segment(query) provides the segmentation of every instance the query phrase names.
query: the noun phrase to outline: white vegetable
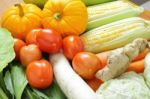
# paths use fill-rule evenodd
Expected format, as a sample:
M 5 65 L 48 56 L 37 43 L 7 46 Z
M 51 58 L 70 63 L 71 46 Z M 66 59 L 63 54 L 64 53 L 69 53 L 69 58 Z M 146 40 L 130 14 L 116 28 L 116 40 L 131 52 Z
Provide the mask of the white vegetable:
M 145 69 L 143 74 L 146 82 L 149 88 L 150 88 L 150 53 L 148 53 L 144 60 L 144 63 Z
M 50 55 L 50 60 L 53 66 L 54 74 L 56 80 L 58 84 L 62 90 L 68 98 L 69 99 L 103 99 L 103 98 L 94 92 L 84 81 L 81 77 L 74 72 L 70 65 L 68 61 L 62 53 L 57 53 L 59 54 L 55 54 L 51 56 Z
M 137 74 L 134 72 L 129 72 L 125 73 L 118 78 L 106 81 L 107 82 L 104 82 L 97 91 L 96 93 L 97 93 L 103 96 L 104 98 L 105 99 L 150 99 L 150 89 L 148 88 L 142 75 Z

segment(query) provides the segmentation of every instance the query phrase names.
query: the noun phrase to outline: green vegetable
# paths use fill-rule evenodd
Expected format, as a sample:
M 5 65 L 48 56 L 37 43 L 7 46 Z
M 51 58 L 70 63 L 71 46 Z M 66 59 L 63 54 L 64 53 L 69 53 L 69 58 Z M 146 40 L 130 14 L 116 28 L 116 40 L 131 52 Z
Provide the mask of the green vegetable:
M 41 8 L 43 8 L 45 4 L 48 0 L 22 0 L 26 3 L 31 3 L 36 5 Z
M 35 89 L 33 89 L 33 92 L 36 94 L 38 94 L 36 95 L 40 97 L 38 98 L 44 99 L 42 98 L 46 99 L 49 99 L 49 97 L 40 91 Z
M 9 97 L 11 98 L 11 94 L 9 92 L 6 87 L 6 85 L 4 81 L 3 72 L 0 72 L 0 87 L 3 92 Z M 1 98 L 0 97 L 0 99 L 1 99 Z
M 4 90 L 6 91 L 7 90 L 3 79 L 3 72 L 0 72 L 0 87 Z
M 53 86 L 49 86 L 51 87 L 42 91 L 43 92 L 50 98 L 48 99 L 66 99 L 66 97 L 62 91 L 61 90 L 56 81 L 54 81 L 52 85 Z
M 55 80 L 52 85 L 48 88 L 43 90 L 39 90 L 32 88 L 28 86 L 26 88 L 24 94 L 23 99 L 67 99 L 63 92 L 61 90 Z
M 0 99 L 8 99 L 8 98 L 4 92 L 1 88 L 0 86 Z
M 9 71 L 7 71 L 5 75 L 4 80 L 7 90 L 12 94 L 13 98 L 14 98 L 15 93 L 14 92 L 12 81 L 11 75 Z
M 102 85 L 101 86 L 97 91 L 96 93 L 101 94 L 104 98 L 105 99 L 150 99 L 150 90 L 147 86 L 142 75 L 139 75 L 134 72 L 128 72 L 124 74 L 121 77 L 107 81 Z
M 44 99 L 42 98 L 35 93 L 32 89 L 33 88 L 31 88 L 28 86 L 27 86 L 24 92 L 22 99 Z
M 61 90 L 56 82 L 55 80 L 52 85 L 49 88 L 42 90 L 35 89 L 28 85 L 27 84 L 27 80 L 25 76 L 25 72 L 23 66 L 20 64 L 16 63 L 12 63 L 10 64 L 4 69 L 6 70 L 2 70 L 4 71 L 0 73 L 0 99 L 67 99 L 63 92 Z M 7 97 L 8 98 L 3 98 L 3 97 Z M 4 78 L 3 76 L 4 73 Z M 8 93 L 10 94 L 7 94 Z
M 91 6 L 89 5 L 94 5 L 98 4 L 103 3 L 114 1 L 115 0 L 81 0 L 86 4 L 84 5 Z
M 22 94 L 27 84 L 27 81 L 25 76 L 24 69 L 21 67 L 24 67 L 20 65 L 16 65 L 12 67 L 11 72 L 13 86 L 15 94 L 16 99 L 21 99 Z
M 0 72 L 4 71 L 3 70 L 8 64 L 10 62 L 15 58 L 15 53 L 13 47 L 14 44 L 13 39 L 10 32 L 7 30 L 3 28 L 0 28 Z

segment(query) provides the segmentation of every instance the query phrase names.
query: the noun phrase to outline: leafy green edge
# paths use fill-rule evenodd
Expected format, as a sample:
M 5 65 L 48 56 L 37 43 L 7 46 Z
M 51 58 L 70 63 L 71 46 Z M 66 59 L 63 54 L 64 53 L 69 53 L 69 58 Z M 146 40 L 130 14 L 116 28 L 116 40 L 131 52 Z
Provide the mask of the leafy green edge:
M 0 57 L 1 55 L 0 60 L 0 72 L 4 71 L 3 70 L 8 64 L 10 62 L 15 58 L 15 54 L 13 46 L 14 46 L 14 44 L 13 37 L 12 37 L 10 32 L 6 29 L 4 28 L 0 28 L 0 41 L 1 39 L 0 48 Z M 7 42 L 6 40 L 7 38 Z M 3 39 L 3 43 L 2 41 Z
M 28 82 L 27 81 L 24 71 L 24 69 L 22 67 L 24 66 L 20 65 L 21 66 L 15 65 L 17 66 L 13 66 L 11 70 L 12 81 L 15 94 L 16 99 L 21 99 L 22 94 Z

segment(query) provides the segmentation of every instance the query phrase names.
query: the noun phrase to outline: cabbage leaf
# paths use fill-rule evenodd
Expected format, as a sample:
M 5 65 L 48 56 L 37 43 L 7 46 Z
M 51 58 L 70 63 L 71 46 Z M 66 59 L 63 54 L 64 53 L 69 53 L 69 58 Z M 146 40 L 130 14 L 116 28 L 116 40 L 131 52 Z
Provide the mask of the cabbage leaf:
M 125 73 L 121 76 L 115 79 L 110 80 L 105 82 L 105 83 L 101 85 L 99 89 L 98 89 L 96 93 L 101 94 L 99 95 L 103 95 L 101 96 L 105 98 L 103 99 L 150 99 L 150 90 L 145 82 L 144 77 L 141 75 L 137 74 L 134 72 L 129 72 Z
M 8 64 L 10 62 L 15 58 L 15 53 L 13 48 L 14 44 L 13 37 L 12 37 L 10 32 L 6 29 L 2 28 L 0 28 L 0 72 L 3 71 L 3 70 Z

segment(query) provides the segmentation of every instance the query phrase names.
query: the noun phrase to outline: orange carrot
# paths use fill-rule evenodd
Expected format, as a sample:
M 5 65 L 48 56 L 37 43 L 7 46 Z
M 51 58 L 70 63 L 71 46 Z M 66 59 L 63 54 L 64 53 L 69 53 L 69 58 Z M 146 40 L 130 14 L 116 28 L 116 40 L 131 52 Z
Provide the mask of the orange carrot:
M 112 50 L 104 52 L 103 52 L 96 54 L 100 60 L 102 65 L 100 66 L 105 67 L 106 64 L 107 66 L 107 58 L 110 53 Z M 138 55 L 133 61 L 133 62 L 144 59 L 147 54 L 150 50 L 148 49 L 146 49 Z
M 147 20 L 150 20 L 150 10 L 146 10 L 139 16 Z
M 138 73 L 142 73 L 144 70 L 144 59 L 147 54 L 150 50 L 148 49 L 146 49 L 138 55 L 132 62 L 131 64 L 130 62 L 130 64 L 127 71 L 134 71 Z M 108 51 L 104 52 L 96 54 L 100 60 L 102 65 L 100 66 L 105 67 L 107 64 L 107 58 L 111 51 Z
M 145 57 L 149 51 L 149 49 L 146 49 L 138 55 L 133 61 L 137 61 L 145 58 Z
M 95 91 L 99 88 L 102 83 L 103 83 L 102 80 L 98 79 L 95 77 L 94 78 L 90 80 L 86 80 L 87 84 Z
M 111 51 L 108 51 L 104 52 L 96 54 L 100 60 L 101 62 L 101 66 L 104 67 L 105 67 L 105 66 L 107 63 L 107 58 Z
M 142 73 L 144 70 L 144 59 L 137 61 L 131 63 L 128 68 L 127 71 L 135 71 L 137 73 Z

